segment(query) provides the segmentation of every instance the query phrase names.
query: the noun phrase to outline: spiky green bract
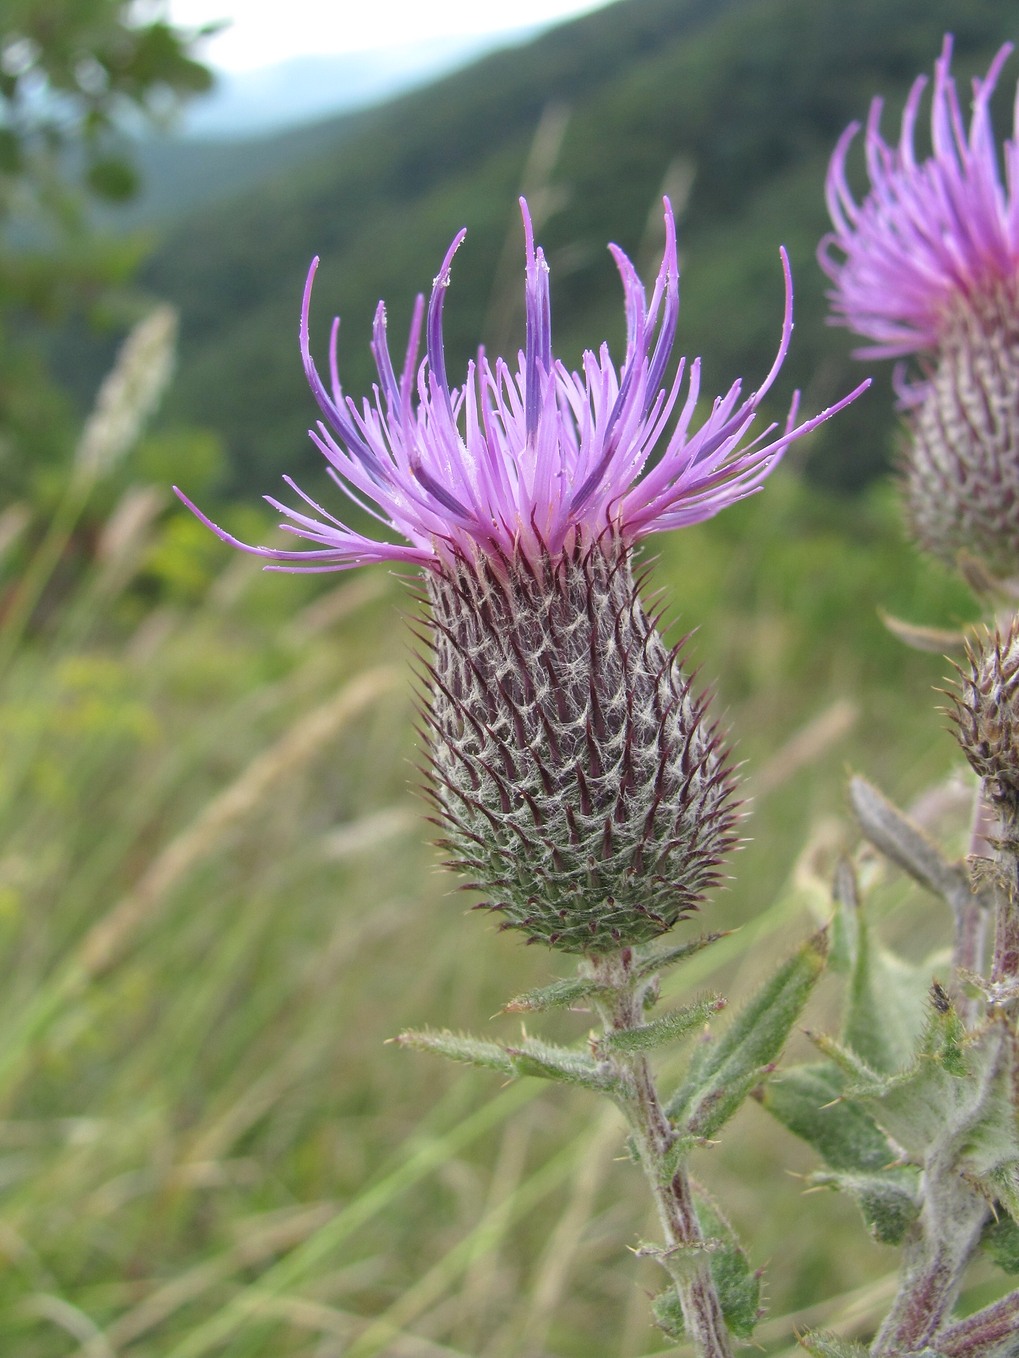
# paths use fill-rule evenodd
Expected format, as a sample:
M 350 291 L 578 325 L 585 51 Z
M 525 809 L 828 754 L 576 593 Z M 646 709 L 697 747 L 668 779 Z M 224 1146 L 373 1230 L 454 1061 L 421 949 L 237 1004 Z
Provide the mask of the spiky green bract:
M 1014 617 L 1006 635 L 990 634 L 967 647 L 967 665 L 959 670 L 959 684 L 956 692 L 950 694 L 954 704 L 952 716 L 960 744 L 975 772 L 987 781 L 987 789 L 996 802 L 1019 810 L 1019 618 Z
M 667 648 L 641 603 L 627 548 L 611 534 L 556 555 L 459 558 L 454 566 L 426 573 L 433 639 L 428 729 L 435 799 L 453 867 L 467 874 L 508 926 L 563 951 L 600 954 L 652 939 L 690 913 L 717 879 L 719 864 L 734 843 L 733 779 L 724 747 L 672 649 Z

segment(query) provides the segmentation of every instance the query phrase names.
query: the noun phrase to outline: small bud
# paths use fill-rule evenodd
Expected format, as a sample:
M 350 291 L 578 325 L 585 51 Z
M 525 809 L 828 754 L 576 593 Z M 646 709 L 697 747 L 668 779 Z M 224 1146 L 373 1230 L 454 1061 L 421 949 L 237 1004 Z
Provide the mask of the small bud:
M 691 912 L 717 877 L 719 863 L 734 844 L 733 781 L 724 748 L 685 676 L 640 603 L 627 551 L 610 539 L 556 558 L 461 561 L 456 569 L 428 576 L 434 640 L 429 728 L 435 801 L 454 867 L 467 873 L 508 926 L 564 951 L 596 954 L 654 938 Z
M 974 770 L 987 781 L 989 794 L 999 802 L 1019 804 L 1019 617 L 1014 617 L 1004 640 L 1000 633 L 987 634 L 982 644 L 967 644 L 968 666 L 960 668 L 958 692 L 951 695 L 955 706 L 952 716 L 960 744 Z

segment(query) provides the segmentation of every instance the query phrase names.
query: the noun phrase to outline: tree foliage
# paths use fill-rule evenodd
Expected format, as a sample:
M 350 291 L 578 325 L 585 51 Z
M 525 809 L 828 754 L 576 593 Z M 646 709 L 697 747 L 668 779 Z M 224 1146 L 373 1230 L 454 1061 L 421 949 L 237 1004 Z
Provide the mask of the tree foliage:
M 128 0 L 5 0 L 0 28 L 0 487 L 24 493 L 38 467 L 56 459 L 69 439 L 66 402 L 43 361 L 38 327 L 78 315 L 101 320 L 118 298 L 139 261 L 139 246 L 130 240 L 114 238 L 94 227 L 92 209 L 97 202 L 117 203 L 130 198 L 139 186 L 129 139 L 146 123 L 166 119 L 184 98 L 210 88 L 211 73 L 189 53 L 198 34 L 173 28 L 154 10 L 147 16 Z

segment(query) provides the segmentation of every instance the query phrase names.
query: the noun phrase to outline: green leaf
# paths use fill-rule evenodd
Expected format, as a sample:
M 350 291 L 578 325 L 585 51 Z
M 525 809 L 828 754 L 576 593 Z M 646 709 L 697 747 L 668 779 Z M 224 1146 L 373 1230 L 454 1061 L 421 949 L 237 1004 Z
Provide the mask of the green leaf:
M 882 1173 L 860 1173 L 842 1172 L 820 1173 L 810 1176 L 812 1184 L 850 1193 L 856 1200 L 871 1236 L 881 1244 L 899 1245 L 920 1211 L 918 1191 L 919 1171 L 912 1167 L 892 1166 Z
M 691 1268 L 707 1258 L 727 1327 L 733 1336 L 744 1340 L 751 1337 L 761 1314 L 761 1273 L 752 1269 L 729 1223 L 712 1200 L 700 1191 L 697 1196 L 697 1211 L 704 1238 L 700 1245 L 684 1248 L 683 1253 Z M 684 1339 L 685 1325 L 679 1298 L 674 1287 L 669 1287 L 653 1299 L 652 1311 L 655 1322 L 669 1338 L 678 1341 Z M 641 1252 L 658 1257 L 665 1263 L 660 1250 L 647 1247 Z M 673 1250 L 669 1252 L 669 1262 L 674 1266 L 678 1252 Z
M 812 1175 L 812 1182 L 851 1193 L 859 1205 L 870 1233 L 881 1243 L 899 1243 L 918 1210 L 916 1169 L 895 1165 L 896 1150 L 867 1111 L 858 1104 L 842 1097 L 846 1082 L 842 1071 L 830 1066 L 806 1066 L 789 1071 L 767 1085 L 760 1100 L 784 1126 L 813 1146 L 835 1173 Z
M 867 1358 L 868 1350 L 862 1345 L 844 1340 L 829 1331 L 815 1330 L 800 1336 L 799 1343 L 807 1352 L 817 1358 Z
M 547 986 L 532 990 L 515 997 L 504 1006 L 504 1012 L 536 1012 L 569 1007 L 594 997 L 611 995 L 611 989 L 590 978 L 579 977 L 558 980 Z
M 890 1142 L 870 1115 L 859 1105 L 843 1098 L 846 1082 L 843 1072 L 831 1066 L 818 1064 L 798 1067 L 783 1072 L 767 1084 L 761 1095 L 762 1105 L 789 1130 L 810 1144 L 833 1169 L 851 1171 L 877 1171 L 889 1164 L 896 1156 Z
M 1015 1035 L 1004 1018 L 993 1019 L 961 1043 L 953 1011 L 932 1010 L 914 1065 L 902 1074 L 849 1090 L 849 1094 L 860 1102 L 917 1163 L 933 1154 L 1010 1212 L 1019 1207 L 1019 1134 L 1013 1100 L 1019 1077 Z
M 613 1031 L 599 1038 L 595 1048 L 599 1053 L 620 1052 L 629 1053 L 649 1050 L 669 1042 L 678 1040 L 696 1028 L 701 1028 L 725 1006 L 725 1000 L 719 995 L 711 995 L 667 1014 L 651 1022 L 632 1028 Z
M 827 935 L 823 930 L 809 939 L 785 965 L 760 989 L 716 1042 L 704 1044 L 697 1054 L 682 1085 L 670 1101 L 666 1111 L 681 1131 L 702 1138 L 712 1137 L 741 1104 L 750 1091 L 770 1069 L 823 970 L 827 948 Z
M 433 1052 L 455 1061 L 494 1070 L 511 1077 L 529 1076 L 578 1085 L 601 1092 L 613 1094 L 617 1087 L 617 1081 L 605 1064 L 597 1062 L 583 1052 L 527 1038 L 518 1046 L 507 1046 L 445 1031 L 424 1030 L 403 1032 L 395 1040 L 398 1044 L 423 1051 Z
M 94 160 L 88 167 L 86 180 L 91 190 L 98 196 L 110 202 L 125 202 L 137 193 L 139 186 L 139 177 L 137 172 L 129 162 L 119 157 L 108 157 Z
M 675 1287 L 670 1287 L 653 1297 L 651 1308 L 654 1322 L 667 1337 L 680 1343 L 685 1337 L 685 1323 L 678 1294 Z
M 993 1167 L 986 1171 L 983 1177 L 984 1187 L 996 1200 L 1000 1207 L 1007 1211 L 1014 1222 L 1019 1222 L 1019 1161 L 1012 1160 Z
M 827 1035 L 810 1033 L 811 1039 L 820 1051 L 832 1061 L 841 1072 L 859 1084 L 881 1084 L 884 1078 L 880 1073 L 874 1070 L 853 1051 Z
M 854 865 L 850 859 L 843 857 L 837 862 L 832 889 L 832 897 L 836 907 L 831 927 L 831 938 L 828 965 L 831 970 L 841 974 L 850 974 L 854 963 L 858 946 L 857 941 L 860 912 L 859 886 Z
M 842 1040 L 875 1071 L 890 1074 L 910 1063 L 922 1022 L 929 974 L 903 962 L 873 940 L 865 918 L 857 914 L 855 933 L 855 954 L 851 961 L 847 1002 Z
M 878 789 L 858 775 L 850 781 L 850 798 L 864 834 L 870 842 L 926 889 L 943 900 L 955 911 L 969 903 L 973 895 L 969 873 L 963 863 L 949 861 L 925 831 L 887 799 Z
M 424 1030 L 420 1031 L 404 1031 L 394 1040 L 397 1044 L 421 1051 L 433 1052 L 458 1062 L 495 1070 L 510 1077 L 516 1076 L 517 1070 L 513 1060 L 506 1050 L 498 1044 L 447 1031 Z
M 716 1246 L 709 1258 L 711 1272 L 727 1326 L 733 1335 L 741 1339 L 750 1338 L 762 1313 L 760 1272 L 752 1268 L 729 1223 L 714 1202 L 701 1192 L 697 1193 L 697 1210 L 703 1233 L 712 1239 Z
M 979 1244 L 1001 1269 L 1008 1274 L 1019 1274 L 1019 1225 L 1011 1217 L 999 1217 L 988 1222 L 983 1231 Z
M 512 1061 L 516 1073 L 585 1087 L 600 1092 L 614 1093 L 619 1085 L 606 1064 L 597 1062 L 583 1052 L 527 1038 L 521 1045 L 503 1049 Z
M 656 974 L 686 959 L 714 943 L 729 936 L 732 931 L 721 931 L 704 934 L 687 943 L 679 945 L 638 958 L 633 968 L 633 976 L 638 979 L 643 979 Z

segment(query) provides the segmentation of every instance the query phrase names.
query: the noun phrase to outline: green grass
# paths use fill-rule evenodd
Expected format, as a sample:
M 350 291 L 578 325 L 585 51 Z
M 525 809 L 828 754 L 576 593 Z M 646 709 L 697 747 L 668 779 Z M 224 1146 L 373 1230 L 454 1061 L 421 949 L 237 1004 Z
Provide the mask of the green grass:
M 654 1232 L 637 1170 L 624 1159 L 621 1122 L 581 1093 L 451 1068 L 386 1043 L 405 1026 L 447 1026 L 510 1038 L 519 1024 L 498 1010 L 509 996 L 569 972 L 569 962 L 496 933 L 440 871 L 414 794 L 413 669 L 405 585 L 381 569 L 325 582 L 260 574 L 155 500 L 137 535 L 124 534 L 125 503 L 102 510 L 102 488 L 65 506 L 55 541 L 15 543 L 4 562 L 4 668 L 0 680 L 0 1194 L 0 1332 L 17 1358 L 299 1358 L 458 1355 L 468 1358 L 632 1358 L 670 1351 L 649 1324 L 647 1293 L 661 1285 L 652 1265 L 626 1249 Z M 660 541 L 653 580 L 677 632 L 696 628 L 687 650 L 735 737 L 753 807 L 731 882 L 688 929 L 741 927 L 669 983 L 688 992 L 720 987 L 736 1001 L 825 914 L 824 873 L 854 835 L 843 804 L 846 769 L 861 770 L 905 801 L 958 763 L 931 693 L 946 668 L 941 658 L 908 651 L 881 626 L 877 608 L 943 626 L 971 612 L 969 597 L 902 543 L 889 491 L 856 503 L 823 501 L 788 472 L 719 520 Z M 848 1202 L 801 1192 L 810 1157 L 752 1105 L 696 1166 L 768 1273 L 764 1352 L 790 1353 L 795 1323 L 868 1326 L 880 1313 L 894 1255 L 868 1242 Z M 563 1040 L 583 1037 L 585 1017 L 564 1013 L 544 1027 Z M 833 988 L 824 990 L 812 1022 L 834 1022 Z M 892 900 L 892 925 L 928 907 Z M 944 935 L 945 920 L 921 916 L 930 939 Z M 35 599 L 18 608 L 35 559 Z

